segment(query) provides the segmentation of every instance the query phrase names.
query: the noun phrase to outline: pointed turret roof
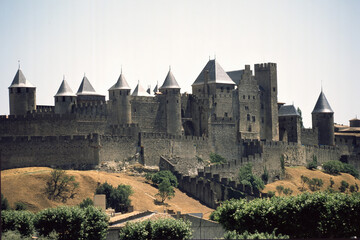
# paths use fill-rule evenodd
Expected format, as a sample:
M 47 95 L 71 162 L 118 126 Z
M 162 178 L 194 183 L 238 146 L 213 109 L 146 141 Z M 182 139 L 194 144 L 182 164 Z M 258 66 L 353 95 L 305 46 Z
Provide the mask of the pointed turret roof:
M 84 76 L 81 83 L 79 88 L 76 94 L 77 95 L 102 95 L 97 93 L 93 87 L 86 76 Z
M 328 102 L 322 90 L 321 92 L 314 108 L 312 112 L 313 113 L 333 113 L 333 111 Z
M 124 90 L 131 90 L 131 89 L 128 84 L 124 76 L 121 71 L 120 77 L 119 75 L 118 81 L 108 90 L 117 90 L 115 89 Z
M 72 90 L 65 79 L 64 79 L 61 84 L 55 96 L 55 97 L 62 96 L 76 96 L 76 94 L 74 94 Z
M 153 90 L 154 94 L 158 93 L 159 89 L 158 91 L 158 83 L 157 83 Z
M 165 79 L 163 85 L 159 88 L 162 89 L 180 89 L 180 87 L 177 82 L 171 71 L 171 69 L 169 69 L 169 71 Z
M 19 68 L 9 88 L 17 88 L 21 87 L 30 88 L 35 88 L 34 84 L 33 86 L 29 81 L 27 81 L 24 75 L 20 69 L 21 68 Z
M 145 89 L 141 86 L 139 82 L 138 83 L 138 84 L 132 94 L 132 96 L 149 96 L 151 95 L 147 93 Z
M 278 112 L 278 116 L 300 116 L 300 115 L 296 109 L 294 105 L 285 105 L 281 106 Z
M 216 59 L 212 60 L 209 60 L 208 62 L 192 85 L 193 86 L 199 85 L 203 85 L 205 81 L 206 74 L 205 74 L 207 70 L 208 72 L 208 83 L 213 83 L 230 84 L 235 85 L 235 83 L 224 70 L 216 60 Z

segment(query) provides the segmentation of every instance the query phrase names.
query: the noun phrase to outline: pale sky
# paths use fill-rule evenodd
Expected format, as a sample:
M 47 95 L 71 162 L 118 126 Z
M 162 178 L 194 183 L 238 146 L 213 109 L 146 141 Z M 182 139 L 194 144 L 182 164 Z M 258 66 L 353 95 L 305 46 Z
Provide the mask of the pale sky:
M 54 105 L 54 97 L 64 76 L 75 93 L 85 73 L 97 92 L 108 96 L 108 90 L 118 79 L 122 66 L 124 74 L 130 86 L 134 89 L 138 81 L 146 88 L 150 84 L 152 89 L 157 81 L 162 85 L 171 64 L 171 69 L 183 92 L 191 92 L 191 85 L 204 67 L 210 57 L 215 57 L 226 71 L 243 69 L 245 64 L 250 64 L 252 70 L 255 63 L 272 62 L 277 63 L 278 73 L 278 101 L 296 105 L 302 109 L 305 127 L 311 127 L 311 114 L 321 90 L 321 86 L 335 114 L 335 122 L 345 124 L 357 115 L 360 119 L 360 105 L 359 96 L 360 84 L 358 70 L 360 70 L 360 1 L 340 0 L 336 1 L 324 0 L 248 1 L 206 0 L 176 1 L 162 0 L 128 0 L 0 0 L 0 116 L 9 114 L 8 89 L 18 68 L 18 60 L 21 60 L 21 68 L 26 78 L 37 87 L 37 105 Z

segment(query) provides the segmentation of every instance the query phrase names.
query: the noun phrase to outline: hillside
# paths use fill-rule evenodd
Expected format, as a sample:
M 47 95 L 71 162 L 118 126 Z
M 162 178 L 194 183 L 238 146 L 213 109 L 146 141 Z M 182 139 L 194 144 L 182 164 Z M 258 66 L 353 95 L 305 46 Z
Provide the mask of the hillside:
M 165 208 L 163 205 L 155 205 L 154 200 L 157 189 L 146 183 L 144 177 L 134 176 L 130 176 L 124 173 L 110 173 L 99 171 L 83 171 L 67 170 L 67 174 L 75 176 L 76 181 L 80 182 L 80 187 L 79 192 L 74 199 L 69 199 L 66 205 L 74 205 L 78 204 L 84 199 L 88 197 L 92 198 L 98 182 L 102 183 L 107 182 L 115 187 L 119 184 L 124 184 L 131 185 L 134 193 L 131 197 L 132 204 L 135 210 L 140 211 L 149 210 L 163 212 Z M 31 167 L 29 168 L 21 168 L 1 171 L 1 191 L 8 200 L 12 207 L 16 201 L 21 201 L 28 205 L 28 209 L 32 211 L 38 211 L 45 208 L 54 207 L 59 205 L 63 205 L 63 203 L 50 200 L 42 193 L 47 179 L 52 168 L 38 167 Z M 165 202 L 168 203 L 167 208 L 184 213 L 203 213 L 205 218 L 208 218 L 213 209 L 206 207 L 199 202 L 189 197 L 184 193 L 176 189 L 174 198 Z
M 351 175 L 344 173 L 337 175 L 333 175 L 327 174 L 319 170 L 309 170 L 304 167 L 286 167 L 285 179 L 274 182 L 270 184 L 267 184 L 262 192 L 266 193 L 269 191 L 275 191 L 277 196 L 276 186 L 281 185 L 285 188 L 289 188 L 293 191 L 292 195 L 296 195 L 301 193 L 302 184 L 301 181 L 301 176 L 303 175 L 311 179 L 316 178 L 322 179 L 323 185 L 319 190 L 326 190 L 330 185 L 330 178 L 332 178 L 334 182 L 333 189 L 339 191 L 342 179 L 350 184 L 348 185 L 355 185 L 356 182 L 360 188 L 360 180 L 355 178 Z M 307 184 L 305 184 L 305 191 L 310 191 Z

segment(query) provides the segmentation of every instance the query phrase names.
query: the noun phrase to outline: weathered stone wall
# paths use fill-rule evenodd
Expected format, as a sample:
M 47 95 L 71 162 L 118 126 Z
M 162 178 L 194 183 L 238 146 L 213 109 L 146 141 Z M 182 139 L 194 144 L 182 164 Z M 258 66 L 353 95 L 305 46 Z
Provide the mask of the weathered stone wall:
M 312 128 L 307 129 L 303 128 L 302 130 L 301 128 L 301 143 L 304 145 L 318 145 L 318 129 L 310 129 Z
M 99 136 L 96 134 L 92 134 L 88 135 L 54 136 L 28 136 L 6 137 L 0 137 L 1 169 L 5 169 L 22 167 L 39 166 L 84 169 L 90 169 L 99 163 Z
M 138 143 L 138 137 L 125 136 L 121 137 L 122 136 L 101 135 L 100 138 L 100 145 L 99 160 L 100 162 L 113 161 L 125 161 L 135 156 L 135 154 L 139 152 Z

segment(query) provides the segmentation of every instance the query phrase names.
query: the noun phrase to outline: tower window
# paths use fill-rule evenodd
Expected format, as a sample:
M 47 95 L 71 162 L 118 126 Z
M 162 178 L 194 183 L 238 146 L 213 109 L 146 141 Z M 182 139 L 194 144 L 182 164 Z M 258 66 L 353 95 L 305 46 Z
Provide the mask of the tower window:
M 261 121 L 263 124 L 264 122 L 264 118 L 262 116 Z
M 17 93 L 21 93 L 21 88 L 17 88 Z
M 65 96 L 62 97 L 62 102 L 65 102 Z
M 221 87 L 221 92 L 223 92 L 223 87 Z
M 250 133 L 252 130 L 251 125 L 249 125 L 248 130 Z
M 273 89 L 273 92 L 277 91 L 276 90 L 275 86 Z
M 248 95 L 248 99 L 250 99 L 250 95 Z
M 120 95 L 122 95 L 122 92 L 120 90 Z
M 30 92 L 29 91 L 29 88 L 26 88 L 26 93 Z
M 255 100 L 255 96 L 253 96 L 254 101 Z
M 224 114 L 225 117 L 228 117 L 228 113 L 226 111 Z
M 252 116 L 252 121 L 255 122 L 255 116 Z
M 231 92 L 230 91 L 229 87 L 227 87 L 227 93 Z
M 245 99 L 245 95 L 243 95 L 243 99 Z
M 250 121 L 250 114 L 247 114 L 247 121 Z

